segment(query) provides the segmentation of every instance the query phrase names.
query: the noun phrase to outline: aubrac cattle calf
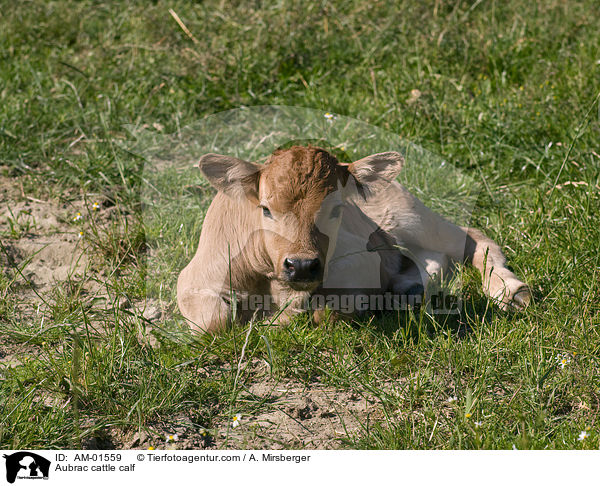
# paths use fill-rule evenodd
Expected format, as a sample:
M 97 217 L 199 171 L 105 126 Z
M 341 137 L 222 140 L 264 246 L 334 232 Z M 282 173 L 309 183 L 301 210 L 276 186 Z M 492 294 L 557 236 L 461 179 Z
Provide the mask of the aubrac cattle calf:
M 192 327 L 198 331 L 215 332 L 234 320 L 249 320 L 256 312 L 248 303 L 260 295 L 263 314 L 270 314 L 280 323 L 284 323 L 297 313 L 306 311 L 305 304 L 313 295 L 343 293 L 354 295 L 371 295 L 389 292 L 400 295 L 427 288 L 428 281 L 455 262 L 470 262 L 480 271 L 485 293 L 502 307 L 524 308 L 531 298 L 528 287 L 505 266 L 505 258 L 498 245 L 478 230 L 457 226 L 430 210 L 396 181 L 404 161 L 400 153 L 390 152 L 375 154 L 349 164 L 343 164 L 326 151 L 318 148 L 298 146 L 274 152 L 265 164 L 257 164 L 222 155 L 208 154 L 200 158 L 199 167 L 203 174 L 218 191 L 206 214 L 196 254 L 179 276 L 177 290 L 179 308 Z M 319 319 L 323 311 L 315 310 L 315 319 Z

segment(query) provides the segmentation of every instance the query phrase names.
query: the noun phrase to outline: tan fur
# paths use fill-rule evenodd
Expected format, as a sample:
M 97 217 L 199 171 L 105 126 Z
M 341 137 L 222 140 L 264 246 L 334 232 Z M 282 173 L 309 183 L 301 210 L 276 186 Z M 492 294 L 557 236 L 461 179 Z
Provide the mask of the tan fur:
M 243 321 L 251 318 L 254 310 L 246 310 L 243 304 L 257 295 L 271 298 L 274 306 L 265 313 L 278 315 L 278 321 L 284 323 L 293 315 L 304 310 L 300 304 L 317 290 L 325 294 L 345 286 L 355 292 L 380 293 L 389 290 L 401 293 L 418 280 L 425 282 L 453 262 L 470 261 L 482 274 L 485 292 L 503 307 L 527 305 L 530 296 L 526 286 L 505 265 L 505 258 L 497 244 L 476 230 L 456 226 L 427 208 L 395 180 L 403 164 L 402 156 L 394 152 L 375 154 L 348 165 L 339 163 L 330 153 L 314 147 L 294 147 L 275 152 L 263 166 L 212 153 L 204 156 L 199 163 L 201 171 L 218 191 L 206 215 L 197 252 L 179 277 L 177 290 L 179 309 L 196 330 L 212 332 L 222 328 L 235 318 Z M 325 271 L 318 281 L 297 283 L 286 280 L 283 261 L 287 258 L 320 259 Z M 402 263 L 402 253 L 408 254 L 418 263 L 410 275 Z

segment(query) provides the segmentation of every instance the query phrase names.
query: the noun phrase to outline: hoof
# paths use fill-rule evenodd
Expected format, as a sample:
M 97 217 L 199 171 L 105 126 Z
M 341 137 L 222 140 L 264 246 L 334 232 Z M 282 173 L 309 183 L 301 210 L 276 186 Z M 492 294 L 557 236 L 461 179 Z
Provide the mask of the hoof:
M 520 309 L 524 309 L 528 307 L 532 300 L 532 296 L 530 291 L 527 286 L 522 286 L 514 293 L 512 297 L 511 304 L 514 308 Z

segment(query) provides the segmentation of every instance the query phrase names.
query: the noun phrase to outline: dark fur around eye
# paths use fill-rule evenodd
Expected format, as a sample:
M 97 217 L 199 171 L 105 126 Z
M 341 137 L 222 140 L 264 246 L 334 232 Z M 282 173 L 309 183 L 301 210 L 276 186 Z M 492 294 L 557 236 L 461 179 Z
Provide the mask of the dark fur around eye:
M 333 208 L 330 214 L 331 219 L 339 217 L 344 206 L 340 205 Z

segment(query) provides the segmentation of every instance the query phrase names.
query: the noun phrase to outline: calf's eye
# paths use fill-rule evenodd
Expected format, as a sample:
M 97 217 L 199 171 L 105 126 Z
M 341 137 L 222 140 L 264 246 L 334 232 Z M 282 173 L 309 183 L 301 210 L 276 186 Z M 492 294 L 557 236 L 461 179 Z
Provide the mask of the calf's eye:
M 272 218 L 272 215 L 270 211 L 267 207 L 262 206 L 263 217 L 264 216 L 268 218 Z

